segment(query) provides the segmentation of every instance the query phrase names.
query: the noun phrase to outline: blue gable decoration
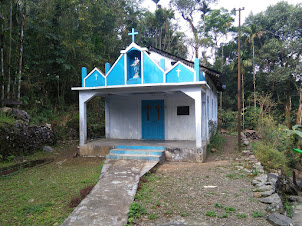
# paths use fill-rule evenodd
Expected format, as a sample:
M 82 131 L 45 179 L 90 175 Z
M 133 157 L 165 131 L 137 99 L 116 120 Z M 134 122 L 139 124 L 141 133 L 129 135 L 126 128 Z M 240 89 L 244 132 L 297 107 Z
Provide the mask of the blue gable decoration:
M 160 50 L 153 51 L 153 46 L 151 49 L 143 48 L 132 42 L 126 49 L 121 51 L 121 55 L 112 66 L 108 63 L 105 64 L 105 73 L 101 72 L 98 68 L 93 69 L 87 76 L 87 69 L 82 67 L 82 87 L 101 87 L 120 86 L 135 85 L 154 84 L 158 84 L 201 83 L 201 84 L 206 83 L 205 71 L 220 91 L 219 85 L 221 84 L 220 73 L 204 67 L 199 64 L 199 60 L 195 58 L 194 63 L 172 55 Z
M 189 82 L 193 82 L 197 79 L 195 79 L 195 74 L 196 72 L 192 69 L 189 68 L 182 63 L 180 62 L 174 65 L 174 66 L 166 75 L 166 82 L 169 83 L 174 83 Z

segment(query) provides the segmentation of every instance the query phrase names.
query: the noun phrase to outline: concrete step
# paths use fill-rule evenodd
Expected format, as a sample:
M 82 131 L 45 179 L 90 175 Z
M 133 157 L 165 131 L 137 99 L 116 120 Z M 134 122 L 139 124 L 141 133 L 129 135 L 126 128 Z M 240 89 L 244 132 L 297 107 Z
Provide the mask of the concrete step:
M 143 155 L 137 154 L 139 155 L 131 154 L 110 154 L 106 156 L 106 159 L 119 160 L 123 159 L 126 160 L 133 160 L 150 161 L 160 161 L 161 156 L 157 155 Z
M 133 149 L 137 150 L 135 149 L 140 150 L 155 150 L 164 151 L 165 149 L 165 147 L 159 146 L 131 146 L 119 145 L 115 148 L 118 149 Z
M 148 155 L 161 156 L 163 152 L 163 151 L 152 150 L 150 149 L 148 150 L 144 149 L 146 150 L 134 149 L 111 149 L 110 152 L 110 154 L 119 154 L 126 155 L 124 154 L 129 155 Z

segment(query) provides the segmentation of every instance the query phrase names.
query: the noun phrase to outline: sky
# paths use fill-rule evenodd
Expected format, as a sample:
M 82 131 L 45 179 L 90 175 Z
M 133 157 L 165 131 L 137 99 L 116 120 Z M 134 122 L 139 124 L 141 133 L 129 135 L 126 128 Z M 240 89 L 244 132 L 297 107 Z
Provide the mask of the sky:
M 265 11 L 270 5 L 274 5 L 279 2 L 282 0 L 279 0 L 217 0 L 217 3 L 212 5 L 212 8 L 216 9 L 223 8 L 221 7 L 228 9 L 229 11 L 235 8 L 237 9 L 240 8 L 245 8 L 241 13 L 241 24 L 243 24 L 246 17 L 248 17 L 251 13 L 256 14 Z M 187 23 L 182 19 L 180 15 L 176 14 L 176 18 L 179 22 L 180 28 L 181 26 L 181 31 L 185 33 L 190 37 L 191 31 Z M 156 6 L 154 2 L 151 0 L 143 0 L 143 6 L 153 12 L 156 10 Z M 165 8 L 169 8 L 169 0 L 160 0 L 159 3 L 161 5 Z M 289 3 L 290 4 L 294 4 L 302 3 L 302 0 L 283 0 L 284 1 Z M 238 13 L 235 18 L 234 25 L 238 27 Z M 188 58 L 194 57 L 193 56 L 192 49 L 191 51 L 189 48 L 189 54 Z
M 242 13 L 242 22 L 252 11 L 254 15 L 255 14 L 261 12 L 261 11 L 265 11 L 268 6 L 276 4 L 280 0 L 218 0 L 218 4 L 217 2 L 216 5 L 213 5 L 213 8 L 219 8 L 223 7 L 229 10 L 231 10 L 234 8 L 240 8 L 245 7 L 245 9 Z M 149 10 L 153 12 L 155 11 L 156 7 L 155 3 L 151 0 L 144 0 L 144 5 L 147 5 Z M 166 8 L 170 7 L 169 6 L 169 0 L 160 0 L 158 3 Z M 302 0 L 283 0 L 291 4 L 295 4 L 302 3 Z

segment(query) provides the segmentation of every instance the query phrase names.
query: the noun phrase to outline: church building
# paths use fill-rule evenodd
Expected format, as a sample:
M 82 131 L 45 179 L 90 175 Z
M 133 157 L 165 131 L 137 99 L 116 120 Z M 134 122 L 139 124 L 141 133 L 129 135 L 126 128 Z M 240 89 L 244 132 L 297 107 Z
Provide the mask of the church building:
M 221 73 L 200 65 L 199 59 L 195 58 L 194 62 L 183 59 L 153 47 L 146 48 L 138 45 L 133 41 L 136 33 L 132 28 L 132 43 L 124 50 L 120 50 L 120 55 L 113 65 L 105 63 L 105 73 L 96 67 L 88 74 L 86 68 L 82 68 L 82 87 L 75 87 L 71 89 L 79 91 L 80 142 L 80 155 L 81 147 L 87 143 L 87 122 L 86 105 L 89 100 L 96 96 L 105 97 L 105 134 L 107 139 L 143 140 L 162 141 L 190 141 L 194 143 L 194 150 L 200 159 L 204 159 L 206 154 L 206 145 L 209 141 L 211 131 L 217 124 L 218 101 L 217 92 L 222 90 Z

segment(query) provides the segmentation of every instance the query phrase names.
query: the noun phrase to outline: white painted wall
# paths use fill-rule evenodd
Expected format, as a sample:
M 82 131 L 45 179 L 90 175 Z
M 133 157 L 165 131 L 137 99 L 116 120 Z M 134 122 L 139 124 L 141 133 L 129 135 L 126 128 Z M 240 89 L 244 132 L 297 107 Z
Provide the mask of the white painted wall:
M 157 94 L 120 96 L 114 95 L 108 97 L 109 116 L 105 117 L 110 121 L 106 125 L 106 134 L 108 138 L 127 139 L 141 139 L 142 124 L 141 115 L 141 100 L 155 100 L 163 99 L 165 104 L 165 140 L 195 140 L 195 106 L 193 99 L 180 92 L 173 94 Z M 190 110 L 190 115 L 186 116 L 177 116 L 177 106 L 189 106 Z

